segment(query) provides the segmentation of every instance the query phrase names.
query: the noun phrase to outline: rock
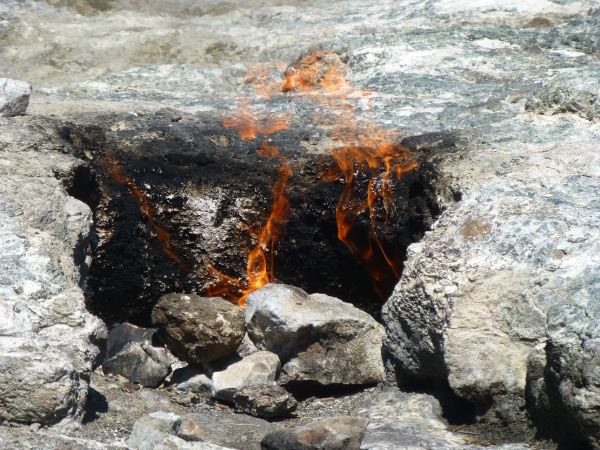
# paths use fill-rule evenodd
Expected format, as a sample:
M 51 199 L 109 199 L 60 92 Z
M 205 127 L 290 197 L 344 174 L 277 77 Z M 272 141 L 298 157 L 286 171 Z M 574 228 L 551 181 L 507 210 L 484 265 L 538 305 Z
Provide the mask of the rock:
M 565 176 L 543 195 L 535 194 L 545 178 L 539 170 L 560 170 L 567 159 L 568 150 L 558 150 L 550 163 L 541 157 L 529 156 L 526 167 L 514 160 L 497 169 L 511 186 L 508 193 L 500 182 L 487 184 L 445 213 L 436 226 L 421 243 L 411 246 L 402 279 L 382 312 L 388 333 L 385 345 L 398 380 L 426 380 L 447 383 L 458 396 L 476 404 L 484 421 L 502 427 L 511 435 L 530 436 L 526 399 L 528 363 L 536 349 L 551 338 L 550 311 L 564 310 L 565 327 L 569 328 L 571 298 L 590 298 L 590 287 L 595 285 L 592 267 L 580 267 L 575 275 L 571 267 L 580 266 L 581 259 L 591 262 L 598 251 L 597 243 L 600 236 L 596 225 L 600 218 L 583 212 L 595 210 L 596 206 L 589 193 L 599 188 L 589 177 Z M 575 360 L 566 357 L 560 364 L 568 368 Z M 568 422 L 564 420 L 552 432 L 561 428 Z M 564 205 L 555 211 L 554 204 Z M 585 220 L 578 219 L 579 214 L 585 215 Z M 589 170 L 575 163 L 583 171 Z M 519 166 L 519 175 L 513 170 Z
M 106 346 L 106 357 L 109 358 L 117 354 L 123 347 L 132 342 L 144 343 L 151 344 L 153 337 L 157 329 L 139 327 L 129 323 L 122 323 L 116 325 L 109 331 Z
M 259 351 L 258 349 L 249 337 L 246 332 L 242 341 L 237 350 L 237 354 L 242 358 L 243 358 Z
M 246 312 L 246 323 L 249 335 L 258 348 L 268 350 L 278 354 L 284 363 L 280 383 L 309 381 L 324 384 L 369 384 L 382 382 L 384 371 L 381 353 L 381 344 L 385 333 L 383 327 L 366 313 L 338 299 L 321 294 L 308 295 L 300 289 L 280 284 L 270 284 L 249 295 Z
M 184 367 L 174 371 L 168 383 L 172 390 L 176 396 L 175 401 L 181 404 L 188 404 L 198 402 L 202 399 L 206 399 L 212 395 L 212 383 L 209 377 L 200 370 L 190 367 Z
M 0 78 L 0 116 L 10 117 L 13 116 L 24 115 L 28 106 L 31 93 L 31 85 L 23 81 L 16 80 L 5 78 Z
M 142 385 L 148 387 L 154 388 L 160 386 L 170 372 L 171 368 L 167 354 L 164 348 L 154 347 L 148 343 L 130 342 L 123 347 L 118 353 L 104 362 L 102 367 L 105 374 L 116 374 L 121 375 L 131 381 Z
M 600 311 L 598 300 L 600 293 L 600 279 L 597 273 L 589 273 L 588 283 L 581 285 L 578 281 L 570 280 L 561 287 L 570 293 L 548 311 L 548 343 L 529 359 L 528 383 L 530 398 L 534 399 L 533 415 L 540 427 L 546 431 L 563 431 L 557 437 L 570 441 L 574 447 L 584 448 L 587 444 L 594 448 L 600 448 L 600 378 L 598 371 L 600 360 Z
M 270 432 L 261 443 L 261 449 L 267 450 L 359 450 L 361 442 L 364 436 L 368 421 L 362 418 L 345 416 L 327 418 L 304 426 L 287 429 L 280 429 Z
M 242 341 L 245 331 L 243 311 L 238 307 L 223 299 L 216 297 L 210 298 L 184 294 L 169 294 L 162 297 L 157 305 L 153 308 L 152 317 L 153 322 L 159 329 L 159 335 L 173 353 L 179 358 L 191 363 L 199 364 L 211 362 L 233 354 Z
M 63 181 L 72 176 L 82 162 L 64 153 L 65 144 L 56 133 L 53 122 L 40 121 L 38 127 L 26 117 L 17 121 L 0 118 L 0 206 L 0 365 L 0 421 L 26 423 L 52 424 L 72 418 L 79 419 L 83 415 L 90 374 L 97 361 L 99 346 L 105 337 L 106 330 L 103 323 L 87 311 L 82 288 L 89 261 L 88 249 L 91 221 L 91 208 L 67 194 Z
M 275 385 L 258 385 L 245 387 L 236 392 L 233 397 L 233 402 L 236 409 L 241 412 L 266 419 L 274 419 L 288 416 L 297 408 L 297 402 L 286 390 L 279 386 Z
M 171 413 L 157 412 L 141 418 L 134 424 L 132 432 L 127 442 L 128 446 L 135 450 L 164 450 L 171 449 L 194 450 L 231 450 L 231 449 L 207 442 L 189 442 L 177 436 L 176 435 L 176 425 L 180 419 L 177 415 Z
M 175 389 L 179 391 L 189 391 L 197 394 L 211 391 L 211 379 L 198 369 L 188 366 L 174 371 L 170 379 L 170 385 L 175 385 Z
M 394 450 L 438 449 L 443 450 L 457 449 L 481 450 L 485 449 L 504 450 L 522 450 L 529 449 L 529 445 L 523 444 L 489 445 L 481 446 L 470 443 L 470 436 L 459 432 L 452 432 L 442 415 L 442 409 L 437 399 L 430 395 L 403 392 L 396 388 L 386 388 L 373 394 L 361 405 L 357 406 L 355 413 L 361 417 L 368 417 L 369 422 L 360 449 Z
M 212 375 L 212 391 L 214 396 L 219 399 L 226 401 L 231 402 L 236 392 L 245 387 L 257 385 L 272 384 L 275 382 L 280 366 L 280 361 L 276 354 L 266 351 L 259 351 L 229 366 L 224 371 L 216 372 Z

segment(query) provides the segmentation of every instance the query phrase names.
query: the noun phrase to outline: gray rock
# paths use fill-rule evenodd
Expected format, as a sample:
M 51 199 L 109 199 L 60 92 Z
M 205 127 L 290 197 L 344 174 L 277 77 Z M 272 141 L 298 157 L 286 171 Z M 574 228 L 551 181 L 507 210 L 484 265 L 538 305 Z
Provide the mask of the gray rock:
M 139 327 L 129 323 L 122 323 L 115 326 L 109 331 L 106 346 L 106 357 L 109 358 L 117 354 L 123 347 L 131 342 L 145 343 L 152 344 L 152 338 L 156 332 L 156 329 Z
M 593 261 L 598 251 L 597 215 L 588 213 L 597 209 L 596 196 L 589 193 L 598 190 L 597 181 L 585 176 L 567 175 L 544 189 L 545 195 L 538 194 L 539 183 L 545 183 L 541 170 L 561 170 L 569 150 L 558 150 L 550 162 L 540 156 L 530 155 L 525 166 L 516 159 L 506 163 L 500 176 L 506 178 L 510 186 L 509 192 L 499 183 L 489 183 L 444 214 L 436 226 L 421 243 L 411 246 L 403 277 L 382 312 L 388 333 L 385 345 L 399 380 L 436 378 L 447 382 L 457 395 L 480 406 L 488 423 L 505 426 L 511 435 L 529 433 L 526 400 L 528 362 L 537 348 L 548 340 L 547 325 L 549 311 L 568 310 L 575 298 L 590 298 L 590 288 L 595 285 L 594 269 L 581 261 Z M 575 164 L 582 173 L 597 170 L 581 162 Z M 560 364 L 568 366 L 575 360 L 567 358 Z M 575 316 L 562 312 L 567 322 Z M 576 275 L 571 267 L 579 267 Z
M 105 326 L 87 311 L 82 286 L 89 261 L 87 254 L 92 212 L 86 205 L 68 195 L 60 179 L 68 179 L 82 162 L 62 152 L 65 145 L 55 133 L 53 122 L 45 122 L 36 127 L 26 118 L 0 119 L 0 218 L 0 353 L 0 421 L 51 424 L 72 417 L 80 419 L 87 396 L 89 376 L 99 353 L 98 346 L 105 337 Z
M 138 383 L 144 386 L 154 388 L 160 386 L 170 372 L 171 368 L 167 354 L 164 348 L 154 347 L 148 343 L 130 342 L 123 347 L 118 353 L 107 360 L 103 363 L 102 367 L 105 374 L 117 374 L 122 376 L 135 383 Z
M 13 116 L 24 115 L 28 106 L 31 93 L 31 84 L 22 81 L 4 78 L 0 78 L 0 116 L 11 117 Z
M 309 295 L 300 289 L 280 284 L 270 284 L 249 295 L 246 313 L 246 322 L 249 335 L 258 348 L 268 350 L 278 354 L 284 363 L 281 378 L 282 383 L 293 381 L 312 381 L 324 384 L 368 384 L 382 381 L 384 372 L 381 353 L 381 344 L 385 333 L 382 326 L 366 313 L 343 301 L 326 295 L 318 294 Z
M 285 389 L 277 385 L 268 384 L 244 387 L 235 393 L 233 397 L 233 402 L 236 409 L 241 412 L 266 419 L 273 419 L 289 416 L 297 407 L 297 402 Z
M 129 448 L 136 450 L 165 450 L 170 449 L 193 450 L 232 450 L 225 447 L 207 442 L 189 442 L 181 438 L 176 435 L 176 425 L 181 417 L 171 413 L 157 412 L 141 418 L 134 424 L 132 432 L 127 442 Z
M 219 399 L 226 401 L 231 402 L 236 392 L 245 387 L 257 385 L 273 384 L 275 381 L 280 368 L 280 360 L 276 354 L 266 351 L 259 351 L 248 356 L 238 362 L 232 364 L 224 370 L 219 372 L 215 372 L 212 376 L 212 388 L 213 396 Z
M 441 450 L 460 449 L 479 450 L 488 449 L 501 450 L 523 450 L 531 448 L 525 444 L 482 445 L 470 444 L 471 435 L 452 432 L 442 415 L 442 409 L 437 399 L 430 395 L 403 392 L 396 388 L 386 388 L 371 396 L 365 403 L 357 407 L 355 413 L 361 417 L 367 417 L 369 422 L 361 446 L 362 450 L 414 450 L 437 449 Z
M 174 371 L 171 377 L 169 384 L 174 385 L 176 390 L 182 392 L 190 392 L 195 394 L 210 393 L 212 384 L 210 378 L 199 370 L 191 367 L 186 367 Z
M 276 430 L 269 433 L 261 443 L 261 449 L 266 450 L 359 450 L 368 423 L 367 419 L 347 416 L 338 416 L 324 419 L 310 424 L 294 428 Z
M 243 311 L 237 306 L 223 299 L 216 297 L 210 298 L 184 294 L 168 294 L 163 296 L 154 308 L 152 314 L 153 323 L 159 328 L 158 334 L 174 355 L 181 359 L 191 363 L 199 364 L 211 362 L 230 355 L 234 353 L 244 337 L 245 331 Z

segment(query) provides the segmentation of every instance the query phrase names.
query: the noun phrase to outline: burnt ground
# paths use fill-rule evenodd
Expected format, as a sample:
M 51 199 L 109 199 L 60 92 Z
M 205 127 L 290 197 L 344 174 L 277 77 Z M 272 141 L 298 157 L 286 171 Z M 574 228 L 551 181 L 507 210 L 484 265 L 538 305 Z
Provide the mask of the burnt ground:
M 301 287 L 309 292 L 327 293 L 357 305 L 377 317 L 383 301 L 373 288 L 373 282 L 362 261 L 337 239 L 336 209 L 344 181 L 324 182 L 324 175 L 335 163 L 330 154 L 331 144 L 313 128 L 293 124 L 289 130 L 243 142 L 236 131 L 224 128 L 219 117 L 184 114 L 170 109 L 144 115 L 114 115 L 86 117 L 59 125 L 62 136 L 72 144 L 72 150 L 89 164 L 74 178 L 71 193 L 89 204 L 95 213 L 92 262 L 88 284 L 89 308 L 109 323 L 127 320 L 147 326 L 152 306 L 162 294 L 181 291 L 205 294 L 214 280 L 210 266 L 231 277 L 243 278 L 246 270 L 246 255 L 256 244 L 256 231 L 263 226 L 269 214 L 281 159 L 261 156 L 258 149 L 266 138 L 289 162 L 292 172 L 287 189 L 290 210 L 274 256 L 277 280 Z M 441 137 L 437 135 L 404 139 L 421 165 L 393 183 L 394 199 L 386 214 L 381 204 L 377 208 L 378 236 L 401 268 L 407 246 L 420 239 L 441 211 L 434 160 L 442 153 L 452 151 L 454 143 L 451 136 Z M 372 233 L 369 216 L 365 213 L 358 217 L 351 233 L 357 241 L 366 240 Z M 366 179 L 356 185 L 366 193 Z

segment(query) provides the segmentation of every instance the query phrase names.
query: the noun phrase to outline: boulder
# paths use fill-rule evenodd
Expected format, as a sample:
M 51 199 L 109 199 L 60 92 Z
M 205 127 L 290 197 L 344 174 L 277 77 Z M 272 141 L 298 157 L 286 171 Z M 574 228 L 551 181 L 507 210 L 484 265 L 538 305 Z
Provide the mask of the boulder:
M 212 376 L 212 388 L 213 396 L 221 400 L 231 402 L 236 392 L 245 387 L 257 385 L 273 384 L 275 381 L 280 368 L 280 360 L 276 354 L 266 351 L 259 351 L 248 356 L 238 362 L 231 365 L 224 370 L 219 372 L 215 372 Z
M 154 388 L 160 386 L 170 372 L 171 368 L 167 353 L 164 348 L 154 347 L 150 344 L 145 342 L 131 342 L 127 344 L 113 356 L 104 362 L 102 367 L 105 374 L 117 374 L 122 376 L 135 383 L 138 383 L 144 386 Z
M 365 418 L 345 416 L 339 416 L 325 419 L 299 427 L 275 430 L 266 435 L 261 444 L 262 450 L 359 450 L 368 422 Z
M 5 78 L 0 78 L 0 116 L 10 117 L 13 116 L 24 115 L 28 106 L 31 94 L 31 86 L 28 82 Z
M 557 161 L 549 162 L 540 156 L 531 156 L 519 175 L 507 171 L 512 165 L 508 163 L 497 172 L 504 180 L 486 184 L 447 211 L 423 241 L 410 247 L 402 278 L 382 311 L 388 334 L 385 343 L 390 368 L 399 382 L 424 381 L 448 384 L 456 395 L 474 404 L 482 421 L 504 428 L 508 435 L 530 436 L 529 419 L 533 402 L 527 402 L 528 388 L 539 389 L 541 377 L 552 381 L 561 398 L 568 390 L 572 374 L 582 373 L 582 357 L 586 350 L 584 339 L 578 343 L 570 329 L 584 329 L 579 311 L 593 311 L 597 278 L 593 260 L 597 261 L 600 217 L 588 212 L 597 210 L 597 181 L 588 176 L 566 176 L 553 179 L 552 187 L 539 192 L 538 187 L 545 182 L 544 171 L 552 170 L 560 174 L 570 151 L 561 149 L 553 154 Z M 560 420 L 550 428 L 546 419 L 536 424 L 554 436 L 560 429 L 575 436 L 592 434 L 564 424 L 578 422 L 576 410 L 586 410 L 594 389 L 574 375 L 582 389 L 577 397 L 587 399 L 576 407 L 548 407 L 547 412 L 563 409 L 572 420 Z M 549 357 L 541 369 L 529 363 L 541 359 L 536 355 L 545 347 Z M 580 171 L 594 173 L 594 167 L 580 161 L 572 162 Z M 586 414 L 586 430 L 594 419 Z M 555 338 L 568 343 L 561 346 Z M 539 396 L 538 405 L 545 404 Z
M 266 419 L 274 419 L 289 416 L 297 407 L 297 402 L 285 389 L 277 385 L 267 384 L 269 385 L 258 385 L 245 387 L 236 392 L 233 397 L 233 402 L 236 409 L 241 412 Z
M 65 144 L 56 133 L 53 122 L 42 121 L 35 126 L 27 116 L 17 121 L 0 117 L 0 269 L 0 421 L 10 422 L 50 424 L 73 418 L 78 419 L 82 417 L 87 396 L 90 373 L 98 361 L 99 349 L 106 332 L 104 324 L 88 312 L 82 288 L 89 261 L 88 255 L 91 220 L 91 209 L 83 203 L 67 194 L 63 181 L 75 174 L 82 161 L 64 153 Z
M 270 284 L 249 295 L 246 312 L 246 324 L 249 335 L 258 348 L 277 353 L 284 364 L 280 382 L 316 382 L 324 385 L 333 384 L 353 384 L 357 385 L 378 383 L 383 380 L 384 372 L 381 351 L 384 329 L 371 316 L 351 305 L 333 297 L 321 294 L 309 295 L 301 289 L 281 284 Z
M 233 354 L 241 343 L 245 333 L 244 314 L 239 307 L 223 299 L 216 297 L 211 298 L 185 294 L 167 294 L 160 299 L 153 309 L 152 318 L 154 325 L 159 328 L 158 332 L 160 337 L 175 356 L 190 363 L 199 364 L 211 362 Z

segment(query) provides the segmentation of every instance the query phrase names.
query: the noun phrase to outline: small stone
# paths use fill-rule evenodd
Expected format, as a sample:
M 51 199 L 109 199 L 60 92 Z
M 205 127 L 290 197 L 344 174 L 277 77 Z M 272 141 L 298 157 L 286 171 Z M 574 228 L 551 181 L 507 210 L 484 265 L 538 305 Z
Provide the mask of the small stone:
M 31 84 L 22 81 L 4 78 L 0 78 L 0 116 L 10 117 L 20 115 L 24 115 L 28 106 L 31 93 Z
M 223 371 L 215 372 L 212 377 L 213 391 L 213 396 L 218 399 L 229 402 L 231 402 L 235 393 L 244 387 L 256 385 L 270 384 L 274 384 L 280 365 L 279 358 L 275 354 L 265 351 L 260 351 L 249 356 L 236 363 L 232 364 Z
M 261 450 L 268 450 L 359 450 L 368 423 L 368 419 L 346 416 L 338 416 L 324 419 L 307 425 L 288 429 L 279 429 L 267 434 L 261 443 Z
M 206 441 L 210 439 L 212 432 L 211 430 L 206 428 L 200 421 L 194 420 L 194 416 L 186 416 L 175 422 L 174 429 L 177 436 L 187 441 Z
M 258 385 L 243 388 L 234 395 L 233 399 L 236 410 L 248 414 L 258 417 L 268 419 L 274 419 L 289 416 L 297 407 L 297 402 L 285 389 L 277 385 Z
M 235 353 L 245 334 L 244 313 L 239 307 L 221 298 L 216 297 L 212 298 L 182 294 L 168 294 L 163 296 L 153 310 L 152 315 L 153 323 L 159 327 L 159 336 L 176 357 L 193 364 L 200 364 L 212 362 Z
M 106 343 L 106 358 L 109 358 L 115 355 L 130 342 L 151 343 L 153 335 L 156 333 L 156 329 L 139 327 L 129 323 L 121 323 L 112 328 L 108 334 L 108 337 Z
M 170 366 L 165 349 L 154 347 L 146 343 L 131 342 L 124 347 L 114 356 L 105 361 L 102 367 L 105 374 L 116 374 L 124 377 L 131 382 L 138 383 L 147 387 L 158 387 L 170 373 Z

